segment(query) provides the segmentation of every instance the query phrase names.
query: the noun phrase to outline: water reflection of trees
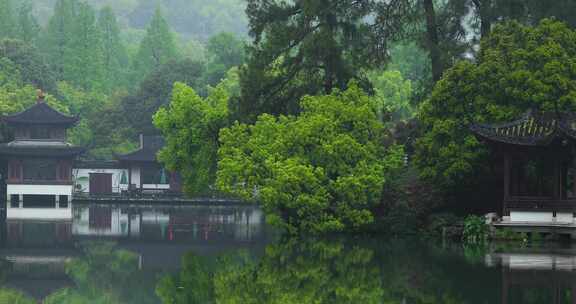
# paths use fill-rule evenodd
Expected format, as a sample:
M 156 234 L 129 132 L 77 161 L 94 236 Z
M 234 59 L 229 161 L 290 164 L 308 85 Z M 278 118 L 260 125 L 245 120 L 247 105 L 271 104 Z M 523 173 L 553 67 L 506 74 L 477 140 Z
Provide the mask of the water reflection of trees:
M 82 256 L 67 263 L 66 272 L 74 283 L 74 287 L 58 290 L 43 301 L 48 304 L 63 303 L 81 304 L 86 303 L 144 303 L 189 304 L 200 303 L 237 304 L 267 304 L 348 303 L 475 304 L 500 303 L 502 294 L 510 293 L 511 303 L 538 303 L 550 296 L 549 289 L 538 287 L 527 291 L 518 284 L 511 288 L 502 289 L 506 280 L 502 279 L 503 269 L 485 267 L 481 257 L 485 256 L 486 248 L 444 247 L 410 241 L 401 241 L 378 239 L 337 238 L 333 239 L 284 239 L 268 246 L 259 257 L 245 251 L 232 252 L 222 256 L 202 256 L 189 252 L 183 256 L 180 271 L 158 277 L 157 272 L 141 270 L 140 256 L 132 252 L 118 249 L 113 243 L 87 243 L 82 246 L 84 252 Z M 0 303 L 30 303 L 34 303 L 19 293 L 9 289 L 0 289 Z M 528 277 L 511 268 L 510 273 L 535 283 L 534 277 L 542 277 L 542 272 L 532 273 Z M 564 289 L 557 297 L 562 304 L 572 294 Z M 552 273 L 547 281 L 559 280 L 565 282 L 571 281 L 559 277 L 558 273 Z
M 230 255 L 207 264 L 204 258 L 189 254 L 183 258 L 183 267 L 180 273 L 163 278 L 157 286 L 157 293 L 165 303 L 280 303 L 284 304 L 295 303 L 451 303 L 493 303 L 489 302 L 467 302 L 467 297 L 489 299 L 487 295 L 474 296 L 474 292 L 483 293 L 482 287 L 477 291 L 462 289 L 457 283 L 461 277 L 460 284 L 478 287 L 475 283 L 479 278 L 470 276 L 471 268 L 483 268 L 479 265 L 470 264 L 456 254 L 446 256 L 446 252 L 430 250 L 423 252 L 422 247 L 402 242 L 363 241 L 344 239 L 323 240 L 313 239 L 292 239 L 268 246 L 263 257 L 254 259 L 245 254 Z M 495 290 L 497 282 L 485 288 Z M 457 256 L 460 262 L 453 261 Z
M 49 296 L 43 303 L 50 304 L 63 303 L 155 303 L 152 292 L 146 292 L 153 289 L 153 279 L 146 285 L 146 279 L 142 274 L 139 268 L 139 258 L 135 253 L 125 250 L 116 249 L 114 243 L 108 242 L 92 242 L 83 244 L 84 255 L 69 262 L 66 266 L 66 271 L 75 284 L 75 288 L 66 288 L 58 291 Z

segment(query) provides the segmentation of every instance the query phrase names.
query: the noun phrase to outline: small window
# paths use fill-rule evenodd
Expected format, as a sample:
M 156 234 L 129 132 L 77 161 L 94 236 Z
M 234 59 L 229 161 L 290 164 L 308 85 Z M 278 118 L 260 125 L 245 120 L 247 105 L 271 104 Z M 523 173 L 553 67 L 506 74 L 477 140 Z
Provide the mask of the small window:
M 10 203 L 12 208 L 18 208 L 19 206 L 19 195 L 17 194 L 12 194 L 10 197 Z
M 66 195 L 60 195 L 59 198 L 59 208 L 68 208 L 68 196 Z
M 23 208 L 55 208 L 56 206 L 56 196 L 54 195 L 41 195 L 35 194 L 37 195 L 23 195 L 23 200 L 22 204 Z

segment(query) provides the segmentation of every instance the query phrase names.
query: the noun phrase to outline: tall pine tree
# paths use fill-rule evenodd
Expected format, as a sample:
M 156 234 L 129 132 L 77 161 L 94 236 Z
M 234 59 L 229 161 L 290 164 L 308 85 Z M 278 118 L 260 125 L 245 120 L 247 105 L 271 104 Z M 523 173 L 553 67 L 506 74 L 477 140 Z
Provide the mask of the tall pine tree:
M 388 44 L 402 33 L 406 13 L 411 7 L 406 0 L 384 1 L 352 1 L 306 0 L 287 1 L 277 0 L 247 0 L 247 11 L 250 23 L 250 33 L 254 42 L 248 49 L 248 58 L 246 67 L 241 69 L 242 97 L 240 101 L 240 115 L 252 120 L 262 112 L 275 114 L 299 112 L 298 102 L 303 95 L 324 93 L 329 94 L 334 88 L 345 89 L 351 79 L 360 80 L 363 87 L 367 87 L 367 78 L 362 74 L 363 70 L 376 68 L 386 63 L 388 58 Z
M 66 67 L 67 72 L 64 79 L 84 89 L 92 89 L 96 88 L 101 89 L 104 78 L 103 71 L 103 53 L 101 33 L 96 21 L 96 14 L 93 8 L 85 2 L 79 2 L 77 8 L 77 13 L 74 19 L 74 26 L 71 35 L 71 42 L 72 58 L 67 62 Z
M 148 25 L 146 34 L 141 43 L 135 62 L 135 67 L 136 77 L 139 80 L 146 76 L 149 72 L 167 62 L 177 58 L 177 50 L 174 35 L 162 14 L 160 8 L 157 8 L 153 17 L 149 25 Z
M 16 31 L 16 37 L 28 43 L 35 43 L 41 28 L 40 27 L 35 17 L 34 17 L 32 9 L 33 9 L 32 3 L 28 0 L 23 0 L 23 1 L 18 8 L 17 16 Z
M 16 30 L 12 0 L 0 0 L 0 39 L 3 38 L 14 37 L 15 30 Z
M 49 61 L 52 66 L 58 80 L 66 81 L 85 90 L 102 88 L 103 76 L 103 57 L 101 33 L 96 21 L 96 14 L 93 8 L 86 3 L 75 0 L 57 0 L 54 10 L 54 14 L 50 19 L 42 41 L 43 48 Z
M 126 85 L 127 69 L 129 61 L 126 50 L 120 38 L 120 32 L 116 17 L 112 9 L 107 6 L 100 10 L 98 21 L 98 25 L 102 36 L 102 42 L 104 77 L 104 87 L 109 93 L 114 87 Z
M 65 79 L 66 70 L 66 66 L 69 65 L 69 59 L 73 56 L 72 46 L 72 35 L 77 8 L 77 0 L 58 0 L 55 5 L 53 14 L 49 21 L 42 38 L 42 50 L 45 51 L 48 61 L 52 66 L 57 79 L 61 80 Z

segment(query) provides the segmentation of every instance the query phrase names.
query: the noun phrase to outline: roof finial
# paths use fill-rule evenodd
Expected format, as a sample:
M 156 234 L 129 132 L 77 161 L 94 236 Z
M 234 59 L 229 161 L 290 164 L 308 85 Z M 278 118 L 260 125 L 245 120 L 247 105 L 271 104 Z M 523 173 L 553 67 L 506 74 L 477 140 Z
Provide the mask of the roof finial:
M 37 92 L 37 103 L 41 103 L 44 102 L 45 96 L 44 92 L 40 89 L 38 89 Z

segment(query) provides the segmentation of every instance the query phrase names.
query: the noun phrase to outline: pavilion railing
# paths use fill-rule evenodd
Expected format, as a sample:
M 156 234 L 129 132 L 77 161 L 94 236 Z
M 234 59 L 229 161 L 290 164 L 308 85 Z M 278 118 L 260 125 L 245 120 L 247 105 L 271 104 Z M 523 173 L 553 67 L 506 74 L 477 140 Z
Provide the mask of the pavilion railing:
M 576 198 L 558 199 L 547 197 L 510 197 L 504 201 L 504 211 L 507 215 L 510 210 L 527 211 L 536 211 L 559 212 L 576 212 Z

